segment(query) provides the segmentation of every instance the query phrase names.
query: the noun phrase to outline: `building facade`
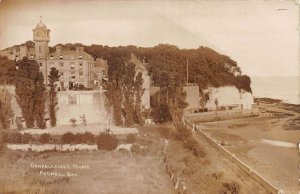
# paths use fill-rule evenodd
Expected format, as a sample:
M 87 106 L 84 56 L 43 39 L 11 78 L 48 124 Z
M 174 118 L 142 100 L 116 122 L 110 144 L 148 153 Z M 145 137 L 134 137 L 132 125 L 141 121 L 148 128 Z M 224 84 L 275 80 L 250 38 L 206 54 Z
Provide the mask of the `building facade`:
M 40 70 L 44 76 L 45 84 L 48 85 L 48 76 L 50 73 L 52 67 L 58 69 L 61 77 L 60 78 L 59 90 L 66 90 L 71 89 L 75 86 L 83 86 L 86 88 L 91 88 L 95 82 L 99 84 L 103 83 L 100 81 L 104 78 L 107 78 L 107 62 L 100 58 L 95 60 L 92 56 L 84 51 L 83 47 L 78 47 L 74 50 L 66 49 L 61 46 L 56 46 L 54 52 L 49 53 L 50 31 L 44 23 L 40 21 L 33 30 L 33 34 L 34 48 L 27 49 L 26 45 L 21 45 L 18 49 L 0 51 L 0 54 L 7 57 L 11 60 L 18 60 L 26 57 L 32 60 L 36 60 L 40 66 Z M 99 66 L 98 64 L 102 64 Z

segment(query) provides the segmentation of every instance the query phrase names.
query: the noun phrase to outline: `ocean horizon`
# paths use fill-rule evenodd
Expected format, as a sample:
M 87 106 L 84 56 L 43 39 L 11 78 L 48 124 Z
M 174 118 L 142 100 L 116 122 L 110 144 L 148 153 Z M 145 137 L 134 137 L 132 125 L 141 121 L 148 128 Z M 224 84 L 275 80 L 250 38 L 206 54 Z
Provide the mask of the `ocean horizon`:
M 300 77 L 298 76 L 264 76 L 266 77 L 260 76 L 254 76 L 252 77 L 251 78 L 251 84 L 252 92 L 254 97 L 259 97 L 259 98 L 263 97 L 282 100 L 284 102 L 292 104 L 300 104 Z

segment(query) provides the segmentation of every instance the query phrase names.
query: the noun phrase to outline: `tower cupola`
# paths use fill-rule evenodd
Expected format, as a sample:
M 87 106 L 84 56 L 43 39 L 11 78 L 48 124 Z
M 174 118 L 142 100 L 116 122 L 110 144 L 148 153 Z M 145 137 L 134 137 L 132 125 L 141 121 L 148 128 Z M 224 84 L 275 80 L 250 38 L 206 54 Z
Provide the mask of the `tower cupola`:
M 42 17 L 40 17 L 40 21 L 33 30 L 33 40 L 35 44 L 35 59 L 43 59 L 43 60 L 47 59 L 48 53 L 49 55 L 49 48 L 48 44 L 50 40 L 50 29 L 48 29 L 46 25 L 42 22 Z

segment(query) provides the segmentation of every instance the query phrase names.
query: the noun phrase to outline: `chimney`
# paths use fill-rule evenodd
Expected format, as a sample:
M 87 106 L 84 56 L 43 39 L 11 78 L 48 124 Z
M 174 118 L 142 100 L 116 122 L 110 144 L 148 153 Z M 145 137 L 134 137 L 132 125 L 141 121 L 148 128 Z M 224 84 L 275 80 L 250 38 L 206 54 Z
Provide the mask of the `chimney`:
M 84 48 L 79 46 L 76 46 L 76 52 L 80 52 L 84 51 Z
M 61 53 L 62 47 L 60 46 L 56 46 L 56 53 L 59 54 Z

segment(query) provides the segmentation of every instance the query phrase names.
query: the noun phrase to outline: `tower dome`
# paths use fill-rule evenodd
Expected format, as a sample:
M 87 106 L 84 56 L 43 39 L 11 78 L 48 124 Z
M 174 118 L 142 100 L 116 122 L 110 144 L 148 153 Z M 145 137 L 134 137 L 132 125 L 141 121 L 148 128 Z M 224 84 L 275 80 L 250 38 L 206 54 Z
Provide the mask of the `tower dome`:
M 40 16 L 40 21 L 36 26 L 36 30 L 38 28 L 42 28 L 47 29 L 47 27 L 42 21 L 42 16 Z
M 33 40 L 35 44 L 35 59 L 38 60 L 43 60 L 47 59 L 49 52 L 48 42 L 50 41 L 50 29 L 48 29 L 46 25 L 42 22 L 42 17 L 40 17 L 40 21 L 33 30 Z

